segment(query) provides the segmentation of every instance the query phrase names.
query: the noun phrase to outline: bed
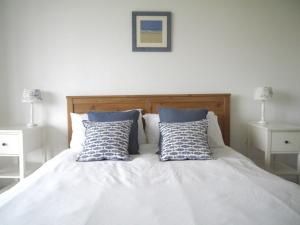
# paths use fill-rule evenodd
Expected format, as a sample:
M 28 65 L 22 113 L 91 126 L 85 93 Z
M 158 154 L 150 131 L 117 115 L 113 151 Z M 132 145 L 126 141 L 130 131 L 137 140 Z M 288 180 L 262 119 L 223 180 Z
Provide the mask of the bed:
M 44 164 L 41 168 L 9 190 L 0 195 L 0 225 L 26 224 L 45 225 L 51 224 L 68 225 L 141 225 L 162 225 L 239 224 L 266 224 L 279 225 L 300 224 L 300 189 L 298 185 L 282 179 L 259 168 L 250 160 L 229 147 L 217 148 L 213 149 L 215 160 L 200 161 L 194 160 L 161 162 L 156 154 L 157 146 L 150 144 L 140 145 L 140 155 L 135 155 L 131 161 L 105 161 L 82 163 L 76 162 L 77 151 L 73 149 L 66 149 L 55 157 Z M 132 108 L 140 108 L 147 112 L 156 112 L 160 106 L 169 106 L 183 108 L 207 107 L 218 115 L 225 142 L 229 145 L 230 94 L 209 95 L 133 96 L 86 96 L 68 97 L 68 117 L 70 112 L 83 113 L 92 110 L 124 110 Z M 69 141 L 71 137 L 71 125 L 69 117 Z

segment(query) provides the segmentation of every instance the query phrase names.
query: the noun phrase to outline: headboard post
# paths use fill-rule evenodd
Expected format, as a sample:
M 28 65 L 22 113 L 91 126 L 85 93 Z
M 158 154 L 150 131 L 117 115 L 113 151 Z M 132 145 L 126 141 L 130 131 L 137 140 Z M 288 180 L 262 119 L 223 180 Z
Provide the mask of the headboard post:
M 70 144 L 72 132 L 72 127 L 70 113 L 86 113 L 90 111 L 119 111 L 131 109 L 143 109 L 143 113 L 157 113 L 160 107 L 181 108 L 206 108 L 209 110 L 214 112 L 218 117 L 219 124 L 222 132 L 225 144 L 229 146 L 230 144 L 230 94 L 224 93 L 226 94 L 186 94 L 164 95 L 123 95 L 101 96 L 67 96 L 68 142 Z
M 224 105 L 225 117 L 224 121 L 223 136 L 224 141 L 226 145 L 230 146 L 230 95 L 226 96 L 228 97 L 224 97 Z
M 68 145 L 70 145 L 71 138 L 72 134 L 72 128 L 71 117 L 70 113 L 74 112 L 74 109 L 73 98 L 69 96 L 67 96 L 67 115 L 68 131 Z

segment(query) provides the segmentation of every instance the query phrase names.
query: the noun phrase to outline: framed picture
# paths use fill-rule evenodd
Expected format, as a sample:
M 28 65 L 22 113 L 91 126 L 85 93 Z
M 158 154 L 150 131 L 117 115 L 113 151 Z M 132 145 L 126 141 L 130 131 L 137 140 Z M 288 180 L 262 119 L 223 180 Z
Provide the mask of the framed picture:
M 132 14 L 132 51 L 151 52 L 167 52 L 171 51 L 171 12 L 153 12 L 137 11 L 133 11 Z

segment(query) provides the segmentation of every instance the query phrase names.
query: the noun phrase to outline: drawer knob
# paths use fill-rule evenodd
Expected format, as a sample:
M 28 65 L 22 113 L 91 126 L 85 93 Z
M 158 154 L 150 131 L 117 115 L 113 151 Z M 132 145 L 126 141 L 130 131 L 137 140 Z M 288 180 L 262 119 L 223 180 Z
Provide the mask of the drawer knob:
M 284 143 L 287 144 L 291 143 L 287 140 L 286 139 Z
M 4 147 L 8 145 L 7 143 L 2 143 L 3 148 Z

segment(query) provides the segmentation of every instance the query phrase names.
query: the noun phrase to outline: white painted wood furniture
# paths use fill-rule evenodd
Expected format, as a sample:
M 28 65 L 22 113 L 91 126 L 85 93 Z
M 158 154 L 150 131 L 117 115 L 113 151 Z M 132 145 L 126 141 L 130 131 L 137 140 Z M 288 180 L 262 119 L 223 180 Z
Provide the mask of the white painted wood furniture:
M 45 154 L 43 150 L 42 133 L 42 127 L 37 126 L 32 128 L 24 127 L 5 127 L 0 128 L 0 157 L 2 164 L 2 166 L 0 162 L 0 178 L 10 178 L 19 180 L 23 179 L 27 175 L 28 175 L 40 166 L 44 162 L 45 158 Z M 41 151 L 42 159 L 40 163 L 27 162 L 26 158 L 27 154 L 37 150 Z M 18 163 L 10 163 L 14 161 Z
M 272 159 L 275 154 L 295 154 L 300 154 L 300 126 L 293 125 L 281 123 L 269 123 L 264 125 L 253 122 L 248 124 L 248 156 L 253 159 L 252 150 L 256 149 L 260 150 L 264 152 L 264 161 L 262 165 L 259 161 L 255 162 L 267 170 L 281 176 L 288 175 L 296 175 L 299 184 L 300 167 L 300 163 L 297 159 L 297 169 L 292 168 L 283 163 L 275 162 Z

